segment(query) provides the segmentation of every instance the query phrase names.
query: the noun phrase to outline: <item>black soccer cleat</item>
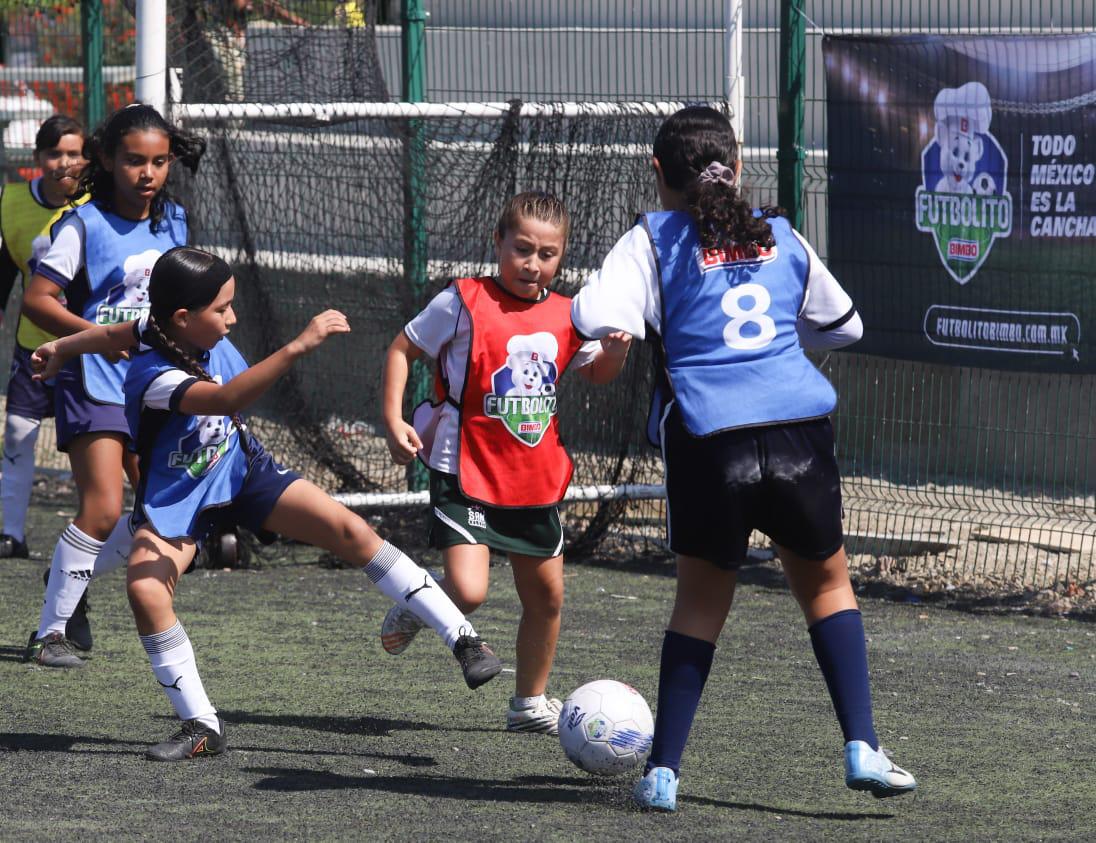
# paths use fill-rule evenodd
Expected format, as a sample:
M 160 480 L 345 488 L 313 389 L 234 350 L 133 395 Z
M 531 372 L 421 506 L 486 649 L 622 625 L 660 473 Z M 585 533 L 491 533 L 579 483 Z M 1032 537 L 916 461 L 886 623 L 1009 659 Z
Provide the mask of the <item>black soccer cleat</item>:
M 160 761 L 180 761 L 199 757 L 223 754 L 227 748 L 224 721 L 218 716 L 219 732 L 210 728 L 197 719 L 188 720 L 183 722 L 180 729 L 171 738 L 148 749 L 145 756 L 147 760 Z
M 5 533 L 0 533 L 0 558 L 29 558 L 29 550 L 25 540 L 19 540 Z
M 461 666 L 466 683 L 470 689 L 475 689 L 484 684 L 501 672 L 502 666 L 500 660 L 486 644 L 477 636 L 461 635 L 454 646 L 453 652 Z
M 73 614 L 66 623 L 65 638 L 79 650 L 86 653 L 91 651 L 93 644 L 90 622 L 87 616 L 90 607 L 87 600 L 87 589 L 84 593 L 75 608 Z M 47 567 L 43 574 L 43 585 L 48 585 L 50 571 Z
M 84 660 L 80 656 L 76 647 L 59 632 L 54 632 L 42 638 L 36 638 L 36 630 L 31 633 L 23 660 L 28 663 L 32 662 L 44 667 L 65 668 L 78 668 L 84 666 Z

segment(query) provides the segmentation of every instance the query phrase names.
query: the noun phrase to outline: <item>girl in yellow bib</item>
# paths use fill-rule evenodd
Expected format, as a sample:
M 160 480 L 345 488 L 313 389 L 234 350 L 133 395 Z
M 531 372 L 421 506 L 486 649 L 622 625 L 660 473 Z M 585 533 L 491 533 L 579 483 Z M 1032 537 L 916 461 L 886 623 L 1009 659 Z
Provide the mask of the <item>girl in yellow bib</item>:
M 0 199 L 0 315 L 18 276 L 26 287 L 39 261 L 50 246 L 50 229 L 67 209 L 86 200 L 73 198 L 80 194 L 79 179 L 86 163 L 83 153 L 84 133 L 79 123 L 60 113 L 45 120 L 36 132 L 34 158 L 43 175 L 27 183 L 6 184 Z M 53 386 L 33 380 L 29 360 L 34 348 L 54 338 L 20 311 L 7 394 L 3 470 L 0 482 L 0 498 L 3 508 L 3 531 L 0 535 L 0 557 L 28 558 L 25 525 L 35 466 L 35 448 L 42 419 L 54 415 Z
M 564 257 L 570 222 L 565 206 L 551 194 L 530 191 L 514 197 L 503 210 L 494 235 L 499 267 L 498 276 L 458 279 L 443 290 L 392 342 L 385 363 L 383 397 L 388 446 L 395 462 L 404 466 L 417 456 L 429 469 L 432 516 L 431 545 L 442 550 L 445 572 L 441 586 L 463 612 L 470 613 L 486 600 L 490 549 L 508 553 L 522 609 L 517 638 L 516 689 L 507 718 L 507 730 L 555 734 L 561 703 L 545 694 L 558 639 L 563 598 L 563 534 L 557 507 L 570 482 L 573 466 L 560 440 L 556 416 L 558 379 L 570 364 L 593 383 L 605 383 L 618 375 L 625 361 L 632 337 L 617 331 L 599 342 L 582 342 L 570 323 L 570 299 L 548 289 Z M 437 402 L 420 404 L 410 425 L 403 418 L 402 405 L 410 364 L 425 355 L 438 361 Z M 391 655 L 402 653 L 423 625 L 413 613 L 398 606 L 389 611 L 382 626 L 382 645 Z

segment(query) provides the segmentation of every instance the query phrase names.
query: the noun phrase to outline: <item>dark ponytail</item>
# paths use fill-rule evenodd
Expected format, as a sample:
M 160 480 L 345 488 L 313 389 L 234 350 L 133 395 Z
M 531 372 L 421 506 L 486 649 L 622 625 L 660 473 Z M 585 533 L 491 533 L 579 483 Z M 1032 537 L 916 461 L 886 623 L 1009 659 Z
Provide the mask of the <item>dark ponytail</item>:
M 149 282 L 150 311 L 144 338 L 178 368 L 205 382 L 216 383 L 198 359 L 183 349 L 163 330 L 163 326 L 170 323 L 171 316 L 179 309 L 196 310 L 207 306 L 213 302 L 222 286 L 232 275 L 230 268 L 221 258 L 193 247 L 179 246 L 167 251 L 155 262 Z M 239 433 L 241 443 L 249 457 L 254 456 L 246 425 L 239 414 L 233 414 L 230 419 Z
M 92 198 L 108 208 L 113 206 L 114 183 L 113 176 L 102 164 L 102 158 L 113 158 L 123 136 L 134 131 L 159 131 L 169 138 L 169 149 L 175 160 L 195 173 L 207 145 L 203 138 L 185 131 L 168 122 L 152 106 L 136 103 L 116 111 L 85 140 L 84 155 L 88 162 L 80 181 L 80 190 L 89 192 Z M 153 198 L 150 208 L 150 228 L 154 231 L 158 229 L 163 219 L 167 203 L 171 198 L 166 185 Z
M 779 209 L 766 209 L 760 218 L 755 216 L 752 205 L 742 197 L 742 192 L 732 179 L 735 166 L 740 159 L 739 146 L 730 123 L 723 114 L 708 106 L 690 106 L 671 115 L 660 127 L 654 143 L 654 156 L 658 161 L 667 186 L 684 194 L 688 209 L 697 226 L 701 247 L 705 249 L 729 249 L 737 244 L 750 257 L 756 256 L 759 250 L 774 245 L 775 240 L 767 219 L 780 213 Z

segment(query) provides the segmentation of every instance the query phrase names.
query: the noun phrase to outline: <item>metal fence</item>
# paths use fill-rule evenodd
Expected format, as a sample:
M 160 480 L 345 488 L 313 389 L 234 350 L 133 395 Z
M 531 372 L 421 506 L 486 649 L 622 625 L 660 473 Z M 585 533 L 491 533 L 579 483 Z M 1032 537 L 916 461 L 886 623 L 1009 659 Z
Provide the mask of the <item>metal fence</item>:
M 1096 404 L 1093 376 L 1055 376 L 922 364 L 840 351 L 819 361 L 841 394 L 836 415 L 851 551 L 884 575 L 896 568 L 936 585 L 976 581 L 1007 589 L 1092 581 L 1096 564 L 1096 445 L 1091 423 Z M 732 5 L 719 0 L 624 2 L 471 0 L 461 3 L 427 3 L 425 95 L 429 101 L 568 100 L 723 100 L 727 95 L 731 43 L 727 35 Z M 789 4 L 806 32 L 803 107 L 803 232 L 827 258 L 826 88 L 820 47 L 823 34 L 1030 34 L 1096 31 L 1096 6 L 1076 0 L 1052 0 L 1039 4 L 1009 0 L 854 0 L 803 0 Z M 745 0 L 741 48 L 745 86 L 745 179 L 757 204 L 777 201 L 782 9 L 787 3 Z M 0 94 L 21 96 L 26 90 L 64 110 L 79 110 L 80 84 L 67 81 L 21 81 L 14 67 L 79 66 L 76 5 L 62 4 L 54 14 L 29 3 L 7 12 Z M 391 99 L 402 91 L 399 2 L 381 2 L 375 35 L 377 54 Z M 125 28 L 133 26 L 118 0 L 106 0 L 108 39 L 107 65 L 128 65 Z M 259 68 L 274 24 L 254 22 L 248 26 L 249 63 Z M 333 5 L 335 20 L 352 12 L 352 1 Z M 114 103 L 128 95 L 120 75 Z

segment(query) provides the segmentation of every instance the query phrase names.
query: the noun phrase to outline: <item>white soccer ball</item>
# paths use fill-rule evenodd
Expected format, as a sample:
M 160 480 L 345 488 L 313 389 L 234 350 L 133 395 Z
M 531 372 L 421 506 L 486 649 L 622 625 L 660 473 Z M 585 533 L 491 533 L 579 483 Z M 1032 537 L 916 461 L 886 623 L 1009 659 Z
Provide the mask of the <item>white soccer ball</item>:
M 567 757 L 578 767 L 591 774 L 609 776 L 628 772 L 644 761 L 650 753 L 654 727 L 651 711 L 641 694 L 629 685 L 613 680 L 596 680 L 579 687 L 564 702 L 558 722 L 560 743 Z
M 989 173 L 984 172 L 976 175 L 972 182 L 972 188 L 974 193 L 978 195 L 993 195 L 997 192 L 997 188 L 995 180 Z

